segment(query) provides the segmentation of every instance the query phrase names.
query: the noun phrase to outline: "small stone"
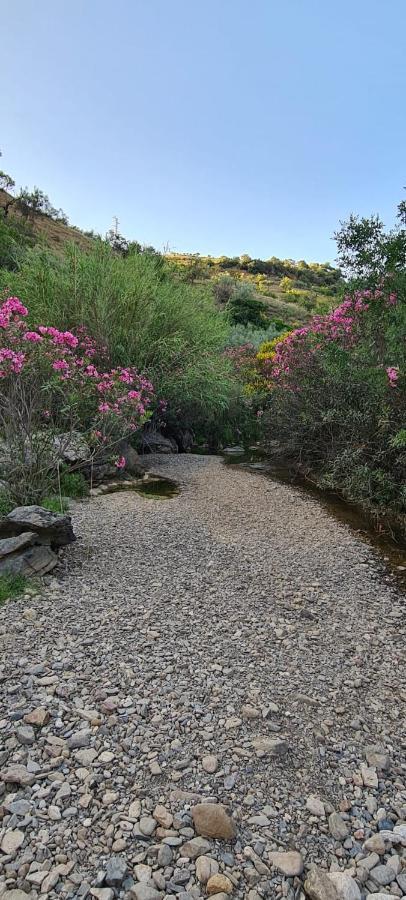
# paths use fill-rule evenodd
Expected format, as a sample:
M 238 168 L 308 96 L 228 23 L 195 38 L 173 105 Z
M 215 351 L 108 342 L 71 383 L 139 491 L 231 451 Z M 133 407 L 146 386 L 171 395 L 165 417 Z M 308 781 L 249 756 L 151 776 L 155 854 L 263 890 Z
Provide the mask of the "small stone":
M 84 729 L 74 733 L 67 741 L 69 749 L 79 749 L 88 747 L 91 739 L 92 733 L 89 729 Z
M 242 718 L 246 720 L 253 720 L 260 717 L 261 713 L 256 707 L 247 704 L 242 707 L 241 712 Z
M 233 885 L 230 879 L 226 876 L 222 874 L 214 874 L 208 879 L 206 887 L 207 892 L 209 896 L 214 895 L 219 893 L 223 893 L 227 895 L 231 894 L 233 890 Z
M 32 745 L 35 741 L 35 733 L 33 727 L 29 725 L 25 725 L 17 728 L 16 731 L 16 737 L 20 744 L 28 746 Z
M 97 751 L 93 748 L 88 749 L 80 749 L 76 751 L 75 757 L 77 762 L 82 766 L 87 767 L 92 765 L 97 756 Z
M 328 877 L 335 887 L 339 898 L 339 900 L 361 900 L 361 892 L 356 882 L 348 873 L 342 872 L 335 872 L 333 873 L 329 873 Z
M 127 863 L 122 857 L 114 856 L 108 860 L 106 867 L 106 874 L 105 878 L 106 884 L 113 888 L 119 888 L 127 873 Z
M 236 828 L 234 823 L 224 808 L 221 804 L 200 803 L 193 807 L 191 812 L 195 827 L 197 833 L 202 836 L 226 840 L 231 840 L 235 838 L 236 834 Z
M 181 856 L 185 857 L 189 859 L 197 859 L 199 856 L 204 855 L 211 849 L 211 845 L 208 841 L 201 837 L 196 837 L 184 844 L 182 846 L 180 850 Z
M 28 771 L 24 765 L 15 764 L 0 772 L 0 780 L 6 783 L 19 784 L 23 786 L 31 786 L 35 781 L 35 775 Z
M 162 805 L 157 805 L 154 810 L 153 815 L 155 820 L 163 827 L 167 829 L 171 828 L 173 821 L 173 815 Z
M 252 744 L 259 753 L 278 757 L 288 753 L 289 746 L 286 740 L 279 738 L 271 738 L 267 736 L 260 736 L 253 739 Z
M 130 818 L 138 819 L 141 813 L 141 802 L 138 798 L 131 803 L 128 812 L 129 819 Z
M 375 768 L 381 771 L 388 771 L 391 766 L 391 761 L 390 756 L 386 753 L 380 752 L 372 748 L 366 751 L 366 756 L 369 767 Z
M 381 856 L 385 853 L 385 843 L 383 837 L 378 833 L 373 835 L 364 842 L 363 848 L 370 852 L 374 852 Z
M 114 896 L 114 891 L 110 888 L 100 888 L 94 887 L 96 888 L 90 888 L 90 894 L 98 899 L 96 900 L 113 900 Z
M 1 900 L 29 900 L 32 895 L 18 889 L 12 889 L 0 894 Z
M 61 812 L 58 806 L 54 805 L 50 805 L 48 808 L 48 817 L 53 821 L 59 821 L 61 818 Z
M 24 832 L 18 829 L 6 831 L 1 842 L 1 850 L 6 854 L 13 854 L 22 846 L 25 837 Z
M 161 844 L 158 851 L 157 860 L 159 866 L 163 868 L 170 865 L 173 859 L 173 852 L 170 846 L 166 844 Z
M 348 828 L 341 815 L 337 812 L 333 812 L 329 817 L 328 821 L 329 827 L 330 832 L 334 839 L 342 842 L 348 837 L 349 833 Z
M 376 769 L 372 767 L 361 764 L 361 775 L 364 786 L 372 788 L 378 788 L 378 779 Z
M 325 818 L 326 814 L 324 805 L 322 801 L 314 795 L 309 796 L 306 802 L 306 808 L 315 816 L 321 818 Z
M 114 791 L 108 790 L 103 794 L 102 798 L 102 802 L 103 806 L 109 806 L 117 801 L 119 797 L 118 793 Z
M 209 774 L 213 774 L 217 771 L 219 763 L 218 762 L 218 758 L 214 755 L 209 754 L 202 758 L 202 766 L 203 770 Z
M 142 816 L 139 822 L 139 828 L 141 833 L 146 836 L 151 836 L 155 830 L 157 823 L 155 819 L 151 816 Z
M 325 871 L 317 866 L 314 866 L 309 873 L 304 884 L 305 893 L 312 900 L 341 900 L 332 882 Z
M 294 851 L 288 851 L 286 852 L 269 852 L 269 858 L 271 863 L 275 867 L 287 877 L 299 876 L 303 871 L 303 859 L 301 853 Z
M 242 719 L 237 716 L 232 716 L 228 718 L 227 718 L 225 722 L 225 729 L 228 730 L 233 730 L 240 727 L 242 723 Z
M 375 893 L 369 893 L 366 898 L 366 900 L 393 900 L 393 894 L 390 894 L 382 892 L 379 892 Z M 401 899 L 404 900 L 404 898 Z
M 141 883 L 136 883 L 131 889 L 131 894 L 135 896 L 136 900 L 160 900 L 162 894 L 149 884 Z
M 150 881 L 152 877 L 152 870 L 151 866 L 143 864 L 139 864 L 134 867 L 134 873 L 136 877 L 138 882 L 142 882 L 145 883 Z
M 209 856 L 201 855 L 196 860 L 196 875 L 200 883 L 206 884 L 211 877 L 218 874 L 219 866 L 218 862 Z
M 161 768 L 156 760 L 154 760 L 150 763 L 150 767 L 149 765 L 151 775 L 156 776 L 160 775 L 162 772 Z M 147 900 L 147 898 L 144 899 Z M 150 899 L 153 900 L 153 898 Z
M 386 886 L 396 879 L 396 874 L 392 868 L 388 865 L 380 865 L 370 870 L 370 876 L 377 884 L 381 886 Z

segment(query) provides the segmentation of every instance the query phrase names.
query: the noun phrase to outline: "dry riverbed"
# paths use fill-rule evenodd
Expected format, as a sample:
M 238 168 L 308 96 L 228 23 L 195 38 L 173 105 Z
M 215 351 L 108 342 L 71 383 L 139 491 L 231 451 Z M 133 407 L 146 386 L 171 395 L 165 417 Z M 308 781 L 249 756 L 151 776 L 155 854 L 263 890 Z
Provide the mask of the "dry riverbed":
M 169 500 L 149 499 L 130 492 L 107 495 L 75 506 L 71 513 L 79 541 L 68 548 L 42 596 L 12 602 L 0 610 L 0 900 L 42 897 L 159 900 L 163 897 L 193 900 L 215 894 L 258 900 L 265 898 L 352 900 L 406 896 L 405 604 L 388 575 L 383 574 L 373 550 L 325 512 L 314 499 L 248 471 L 228 468 L 216 457 L 151 457 L 151 469 L 179 481 L 181 493 Z

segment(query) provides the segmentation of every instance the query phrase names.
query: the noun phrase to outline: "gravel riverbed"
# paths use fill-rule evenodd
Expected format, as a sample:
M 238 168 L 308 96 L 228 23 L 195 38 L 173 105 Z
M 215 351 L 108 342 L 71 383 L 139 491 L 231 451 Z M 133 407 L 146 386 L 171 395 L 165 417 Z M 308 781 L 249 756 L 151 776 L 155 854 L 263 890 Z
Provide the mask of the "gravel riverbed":
M 148 499 L 132 492 L 105 495 L 72 507 L 77 542 L 65 550 L 60 564 L 41 595 L 8 603 L 0 612 L 0 900 L 46 897 L 150 900 L 216 898 L 350 900 L 406 896 L 405 604 L 388 575 L 382 571 L 374 551 L 342 524 L 329 517 L 315 499 L 249 471 L 225 466 L 218 457 L 186 456 L 150 457 L 151 470 L 179 481 L 181 493 L 169 500 Z

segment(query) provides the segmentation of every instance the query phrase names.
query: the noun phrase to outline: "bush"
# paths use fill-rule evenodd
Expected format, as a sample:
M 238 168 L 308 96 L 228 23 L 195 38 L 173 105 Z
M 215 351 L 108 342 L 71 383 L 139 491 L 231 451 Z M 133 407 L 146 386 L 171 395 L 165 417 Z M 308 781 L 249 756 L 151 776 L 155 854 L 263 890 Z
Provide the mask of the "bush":
M 60 477 L 60 489 L 63 496 L 70 498 L 82 498 L 88 496 L 89 492 L 89 487 L 87 482 L 83 475 L 79 472 L 71 472 L 67 470 L 62 470 Z
M 226 316 L 216 309 L 210 288 L 205 285 L 192 285 L 179 282 L 161 257 L 151 253 L 131 253 L 125 258 L 113 253 L 109 246 L 100 240 L 89 254 L 82 252 L 76 247 L 69 247 L 61 259 L 44 250 L 34 249 L 27 254 L 17 272 L 0 273 L 0 282 L 29 302 L 32 322 L 45 321 L 62 329 L 74 329 L 83 324 L 105 351 L 113 366 L 135 365 L 139 371 L 147 371 L 160 397 L 167 399 L 166 422 L 199 429 L 225 410 L 233 389 L 231 370 L 222 354 L 229 326 Z
M 5 574 L 0 576 L 0 605 L 9 599 L 17 597 L 23 593 L 26 587 L 27 582 L 25 577 L 21 575 Z
M 265 314 L 267 309 L 266 304 L 255 296 L 255 292 L 251 284 L 245 283 L 240 283 L 236 288 L 227 304 L 227 310 L 230 320 L 233 324 L 248 325 L 252 325 L 259 328 L 265 326 L 267 320 Z
M 34 330 L 27 325 L 28 310 L 17 297 L 10 297 L 0 305 L 0 431 L 3 443 L 2 454 L 2 473 L 7 482 L 11 499 L 17 503 L 38 502 L 58 480 L 58 469 L 65 450 L 72 442 L 76 433 L 85 433 L 92 460 L 104 457 L 108 451 L 112 452 L 120 440 L 140 428 L 149 417 L 153 394 L 152 384 L 131 367 L 97 370 L 95 363 L 98 350 L 93 341 L 82 330 L 79 337 L 68 331 L 63 332 L 51 326 L 39 326 Z M 124 461 L 116 459 L 116 465 L 121 468 Z

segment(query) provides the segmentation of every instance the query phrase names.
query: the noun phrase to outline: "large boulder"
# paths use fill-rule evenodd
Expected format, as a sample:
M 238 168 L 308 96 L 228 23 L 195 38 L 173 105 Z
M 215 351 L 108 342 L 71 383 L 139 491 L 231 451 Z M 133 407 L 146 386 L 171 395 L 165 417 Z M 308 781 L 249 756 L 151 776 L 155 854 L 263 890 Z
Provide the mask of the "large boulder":
M 143 432 L 141 438 L 141 448 L 143 453 L 156 453 L 169 454 L 178 453 L 178 447 L 176 441 L 171 438 L 164 437 L 160 431 L 152 427 L 147 426 Z
M 47 544 L 54 548 L 62 547 L 76 540 L 73 530 L 70 516 L 54 513 L 42 507 L 35 505 L 16 508 L 0 521 L 0 537 L 16 536 L 28 531 L 36 534 L 38 543 Z
M 28 576 L 43 575 L 52 570 L 57 563 L 58 559 L 56 555 L 49 546 L 39 543 L 38 536 L 35 532 L 25 532 L 17 536 L 0 540 L 0 575 L 8 574 Z
M 92 455 L 88 444 L 83 435 L 79 432 L 70 432 L 57 435 L 54 438 L 53 443 L 57 458 L 61 459 L 69 464 L 80 464 L 88 462 Z

